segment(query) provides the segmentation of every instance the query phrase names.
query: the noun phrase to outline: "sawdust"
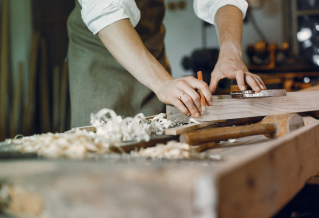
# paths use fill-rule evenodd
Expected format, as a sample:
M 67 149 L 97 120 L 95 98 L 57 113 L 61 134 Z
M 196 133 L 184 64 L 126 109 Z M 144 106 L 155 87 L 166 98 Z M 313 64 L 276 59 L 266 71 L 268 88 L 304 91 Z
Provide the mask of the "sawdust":
M 36 193 L 30 192 L 18 186 L 16 186 L 10 183 L 0 183 L 0 213 L 5 214 L 12 215 L 15 217 L 38 217 L 41 213 L 43 209 L 43 200 L 40 195 Z
M 129 117 L 123 118 L 117 115 L 113 110 L 107 109 L 102 109 L 96 114 L 91 114 L 91 124 L 96 128 L 96 132 L 89 132 L 85 130 L 76 129 L 75 133 L 49 133 L 14 139 L 9 141 L 17 146 L 14 148 L 22 152 L 37 152 L 38 155 L 50 158 L 61 158 L 82 159 L 98 155 L 114 153 L 110 148 L 112 146 L 118 146 L 120 142 L 133 141 L 149 141 L 151 135 L 162 135 L 165 129 L 178 125 L 169 120 L 165 119 L 165 114 L 160 114 L 151 119 L 146 119 L 144 115 L 140 113 L 133 117 Z M 152 148 L 141 149 L 140 151 L 132 153 L 133 156 L 168 158 L 190 158 L 190 146 L 185 143 L 170 142 L 166 145 L 160 144 Z
M 62 158 L 82 159 L 90 156 L 90 154 L 100 154 L 111 153 L 111 150 L 109 148 L 109 143 L 101 137 L 97 137 L 93 132 L 89 132 L 85 131 L 77 131 L 74 133 L 68 134 L 50 133 L 32 136 L 14 140 L 12 141 L 16 144 L 15 148 L 22 152 L 37 152 L 39 156 L 42 156 L 52 158 Z
M 166 144 L 157 144 L 155 147 L 151 147 L 143 149 L 143 148 L 136 152 L 131 152 L 132 157 L 133 156 L 138 156 L 154 158 L 164 158 L 171 159 L 190 158 L 191 156 L 191 152 L 192 152 L 190 144 L 173 141 L 171 141 Z

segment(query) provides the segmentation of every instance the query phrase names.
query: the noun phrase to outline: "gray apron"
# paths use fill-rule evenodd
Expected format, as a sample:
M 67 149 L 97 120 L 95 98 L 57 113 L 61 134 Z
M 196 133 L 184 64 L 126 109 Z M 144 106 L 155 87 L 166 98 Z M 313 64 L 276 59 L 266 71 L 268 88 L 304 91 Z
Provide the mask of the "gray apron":
M 142 112 L 147 116 L 157 114 L 163 111 L 165 105 L 160 102 L 153 92 L 135 79 L 131 74 L 120 65 L 104 46 L 98 36 L 91 33 L 82 20 L 81 15 L 81 7 L 77 0 L 76 1 L 76 6 L 68 18 L 68 24 L 69 46 L 68 51 L 71 106 L 71 126 L 76 127 L 90 125 L 90 114 L 98 112 L 100 109 L 105 108 L 113 109 L 118 115 L 127 116 L 133 116 L 138 113 Z M 165 6 L 163 0 L 137 0 L 136 3 L 141 12 L 141 19 L 139 23 L 135 28 L 146 47 L 157 60 L 170 72 L 170 67 L 165 54 L 164 42 L 165 28 L 162 23 L 165 10 Z

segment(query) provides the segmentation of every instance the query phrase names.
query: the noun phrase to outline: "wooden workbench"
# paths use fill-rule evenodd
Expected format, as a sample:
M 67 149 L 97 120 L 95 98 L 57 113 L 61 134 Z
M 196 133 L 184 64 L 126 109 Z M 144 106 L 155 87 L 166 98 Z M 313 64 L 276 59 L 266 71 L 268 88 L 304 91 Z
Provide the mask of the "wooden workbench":
M 270 140 L 263 136 L 254 136 L 237 139 L 234 143 L 226 142 L 222 143 L 219 148 L 209 150 L 206 154 L 213 158 L 209 160 L 157 160 L 112 156 L 99 160 L 88 160 L 82 161 L 35 159 L 11 161 L 0 161 L 0 175 L 1 187 L 5 187 L 5 184 L 13 190 L 12 204 L 13 210 L 24 214 L 28 213 L 34 217 L 116 217 L 120 218 L 135 217 L 141 218 L 178 217 L 237 217 L 257 217 L 261 218 L 273 216 L 302 189 L 307 180 L 318 172 L 319 160 L 319 120 L 280 138 Z

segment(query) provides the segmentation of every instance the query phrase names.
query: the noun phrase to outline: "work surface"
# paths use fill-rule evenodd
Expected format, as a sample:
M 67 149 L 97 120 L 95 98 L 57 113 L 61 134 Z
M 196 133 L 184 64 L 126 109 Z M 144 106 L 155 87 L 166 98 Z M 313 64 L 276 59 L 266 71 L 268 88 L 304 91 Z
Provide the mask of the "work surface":
M 37 217 L 98 217 L 193 217 L 269 217 L 277 212 L 299 192 L 309 178 L 317 173 L 319 164 L 319 121 L 315 122 L 278 139 L 268 139 L 263 136 L 254 136 L 237 139 L 234 143 L 226 142 L 222 143 L 220 148 L 210 149 L 207 154 L 213 158 L 209 160 L 155 160 L 114 156 L 101 160 L 88 160 L 84 161 L 33 159 L 22 161 L 0 161 L 0 180 L 3 184 L 10 184 L 18 190 L 12 199 L 15 204 L 30 205 L 22 207 L 15 206 L 16 211 L 23 211 Z

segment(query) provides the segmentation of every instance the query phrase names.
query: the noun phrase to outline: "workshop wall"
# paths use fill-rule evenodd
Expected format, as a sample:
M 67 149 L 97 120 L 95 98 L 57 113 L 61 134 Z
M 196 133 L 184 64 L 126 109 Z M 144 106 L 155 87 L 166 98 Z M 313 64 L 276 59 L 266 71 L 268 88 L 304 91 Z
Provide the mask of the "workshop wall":
M 173 76 L 175 78 L 192 74 L 192 72 L 184 70 L 181 65 L 181 61 L 184 56 L 189 56 L 193 50 L 202 48 L 202 37 L 201 28 L 202 24 L 201 20 L 197 18 L 193 10 L 193 0 L 185 0 L 186 5 L 185 9 L 181 9 L 177 6 L 180 0 L 167 0 L 166 3 L 167 9 L 164 21 L 167 30 L 165 42 L 167 54 L 171 64 Z M 251 11 L 257 23 L 264 34 L 268 42 L 280 44 L 283 42 L 283 15 L 282 0 L 267 0 L 261 9 L 255 9 Z M 244 62 L 247 64 L 248 60 L 245 54 L 245 50 L 248 44 L 253 44 L 261 39 L 254 29 L 250 21 L 248 19 L 248 23 L 244 24 L 243 42 Z M 216 31 L 214 27 L 209 27 L 207 30 L 207 45 L 209 48 L 214 47 L 219 47 Z M 176 5 L 174 10 L 170 10 L 172 4 Z

